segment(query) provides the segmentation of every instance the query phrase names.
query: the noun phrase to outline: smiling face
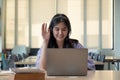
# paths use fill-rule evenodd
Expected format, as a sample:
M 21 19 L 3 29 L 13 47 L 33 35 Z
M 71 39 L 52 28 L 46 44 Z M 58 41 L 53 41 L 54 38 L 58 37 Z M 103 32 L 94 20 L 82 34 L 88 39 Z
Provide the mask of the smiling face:
M 68 44 L 69 40 L 69 37 L 71 33 L 71 25 L 69 20 L 67 16 L 63 14 L 57 14 L 54 16 L 53 17 L 50 23 L 49 27 L 50 33 L 50 37 L 48 45 L 48 48 L 58 48 L 59 46 L 59 48 L 67 46 L 65 45 Z
M 53 34 L 57 42 L 63 42 L 66 37 L 68 33 L 68 29 L 64 23 L 62 22 L 60 22 L 60 23 L 55 26 L 54 26 L 53 30 Z

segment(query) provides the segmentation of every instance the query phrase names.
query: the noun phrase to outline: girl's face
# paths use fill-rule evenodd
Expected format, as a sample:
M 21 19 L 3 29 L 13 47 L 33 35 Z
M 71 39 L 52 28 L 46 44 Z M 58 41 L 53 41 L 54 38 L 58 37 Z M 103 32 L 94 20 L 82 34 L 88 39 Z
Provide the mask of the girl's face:
M 54 26 L 53 30 L 53 34 L 57 42 L 58 41 L 59 42 L 64 41 L 64 40 L 66 37 L 68 33 L 68 29 L 62 21 L 61 23 L 60 23 L 55 26 Z

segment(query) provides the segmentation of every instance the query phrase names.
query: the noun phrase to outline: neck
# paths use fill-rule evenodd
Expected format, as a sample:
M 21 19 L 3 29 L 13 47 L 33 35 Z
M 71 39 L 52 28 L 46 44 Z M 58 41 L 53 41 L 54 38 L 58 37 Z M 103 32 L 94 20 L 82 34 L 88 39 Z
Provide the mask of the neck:
M 63 48 L 64 41 L 57 41 L 58 48 Z

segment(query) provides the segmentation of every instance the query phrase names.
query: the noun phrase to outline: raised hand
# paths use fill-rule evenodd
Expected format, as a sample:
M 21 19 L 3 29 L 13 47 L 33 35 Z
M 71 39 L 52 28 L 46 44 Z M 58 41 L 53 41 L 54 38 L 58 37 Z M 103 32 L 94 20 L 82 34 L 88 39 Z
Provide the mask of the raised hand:
M 51 30 L 47 29 L 47 23 L 43 23 L 42 26 L 42 34 L 43 40 L 47 43 L 48 43 L 50 36 L 50 31 Z

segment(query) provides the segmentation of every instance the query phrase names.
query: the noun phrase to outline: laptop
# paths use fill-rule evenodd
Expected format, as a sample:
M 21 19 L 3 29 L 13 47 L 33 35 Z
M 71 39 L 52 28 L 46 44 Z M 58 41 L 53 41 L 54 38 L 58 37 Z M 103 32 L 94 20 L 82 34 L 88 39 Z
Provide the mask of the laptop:
M 46 68 L 47 72 L 47 75 L 52 76 L 86 76 L 87 74 L 87 70 L 88 70 L 87 66 L 88 58 L 88 49 L 84 48 L 77 49 L 75 48 L 61 48 L 63 49 L 55 48 L 49 48 L 48 47 L 46 56 L 47 70 Z

